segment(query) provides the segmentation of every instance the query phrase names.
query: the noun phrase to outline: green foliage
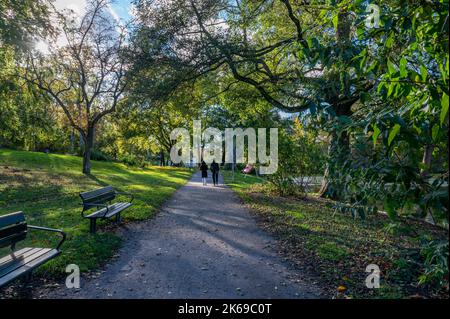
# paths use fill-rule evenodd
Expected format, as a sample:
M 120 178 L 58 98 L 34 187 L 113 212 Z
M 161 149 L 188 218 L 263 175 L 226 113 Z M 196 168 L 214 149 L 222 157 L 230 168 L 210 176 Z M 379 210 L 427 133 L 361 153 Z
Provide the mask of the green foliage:
M 140 161 L 138 159 L 136 155 L 132 154 L 127 154 L 120 157 L 119 156 L 119 161 L 130 166 L 135 166 L 139 165 Z
M 312 178 L 322 173 L 325 157 L 325 146 L 319 141 L 318 136 L 304 125 L 297 118 L 292 122 L 292 127 L 279 130 L 278 153 L 279 160 L 278 163 L 278 169 L 276 173 L 268 175 L 267 179 L 278 193 L 282 195 L 303 195 L 310 190 L 310 182 Z
M 337 210 L 350 212 L 354 216 L 364 217 L 366 214 L 383 210 L 394 220 L 398 215 L 406 215 L 424 218 L 427 213 L 432 213 L 436 223 L 448 224 L 448 197 L 447 174 L 437 171 L 430 176 L 424 176 L 420 169 L 420 154 L 416 152 L 413 145 L 398 143 L 392 156 L 388 156 L 389 149 L 374 150 L 370 149 L 371 144 L 369 140 L 360 139 L 354 142 L 353 157 L 343 162 L 335 162 L 331 164 L 333 174 L 330 178 L 335 186 L 337 195 L 341 202 L 336 204 Z
M 108 155 L 103 153 L 100 151 L 96 149 L 93 149 L 91 153 L 91 160 L 100 161 L 111 161 L 111 159 Z
M 385 210 L 394 219 L 398 214 L 425 215 L 431 212 L 439 221 L 448 225 L 448 196 L 443 195 L 448 189 L 448 139 L 447 135 L 448 127 L 448 1 L 442 1 L 433 5 L 418 6 L 400 1 L 387 1 L 380 4 L 381 15 L 380 28 L 367 29 L 361 22 L 357 38 L 362 41 L 372 39 L 374 54 L 367 50 L 356 58 L 361 62 L 357 72 L 361 78 L 376 72 L 381 79 L 377 84 L 377 91 L 369 94 L 363 101 L 363 106 L 358 106 L 352 123 L 344 129 L 356 135 L 363 132 L 372 138 L 374 146 L 371 154 L 362 166 L 359 158 L 349 158 L 339 177 L 348 179 L 352 186 L 342 189 L 344 202 L 371 205 Z M 357 149 L 364 141 L 354 139 L 353 149 Z M 361 7 L 359 2 L 354 2 L 356 12 Z M 427 155 L 430 159 L 428 164 L 422 161 Z M 342 162 L 336 164 L 342 166 Z
M 420 275 L 419 280 L 419 284 L 434 284 L 443 285 L 447 282 L 448 284 L 449 267 L 448 263 L 449 257 L 449 241 L 442 241 L 430 240 L 424 239 L 420 252 L 421 257 L 424 259 L 424 266 L 425 270 L 423 274 Z
M 35 88 L 24 83 L 17 78 L 11 75 L 14 71 L 21 72 L 25 72 L 20 69 L 15 69 L 15 64 L 17 60 L 12 47 L 2 46 L 0 49 L 0 146 L 12 147 L 30 150 L 43 150 L 48 148 L 52 151 L 61 151 L 68 148 L 68 129 L 66 124 L 60 120 L 60 117 L 54 106 Z
M 395 226 L 404 216 L 430 217 L 435 223 L 448 228 L 449 218 L 448 176 L 449 82 L 449 29 L 448 0 L 418 2 L 397 0 L 379 1 L 380 19 L 379 27 L 368 27 L 366 23 L 368 2 L 364 0 L 342 0 L 325 7 L 323 1 L 313 0 L 306 4 L 296 1 L 241 1 L 239 6 L 224 6 L 222 1 L 167 1 L 164 6 L 154 6 L 150 0 L 136 0 L 139 23 L 133 26 L 129 43 L 132 48 L 125 56 L 127 69 L 125 97 L 117 106 L 118 117 L 96 121 L 94 160 L 117 160 L 133 167 L 158 158 L 163 166 L 174 141 L 169 138 L 174 127 L 190 128 L 193 119 L 201 119 L 206 127 L 279 127 L 279 168 L 276 174 L 267 177 L 269 188 L 280 194 L 304 196 L 310 190 L 309 177 L 318 175 L 326 168 L 325 181 L 329 182 L 324 194 L 338 200 L 334 206 L 335 219 L 346 213 L 350 219 L 369 219 L 385 211 Z M 55 107 L 54 101 L 42 96 L 42 92 L 21 82 L 15 74 L 25 74 L 23 58 L 17 53 L 24 50 L 31 39 L 53 33 L 48 18 L 48 1 L 20 1 L 0 0 L 0 145 L 18 149 L 76 153 L 83 150 L 78 133 L 72 130 L 63 112 Z M 422 246 L 426 265 L 421 282 L 442 282 L 446 247 L 435 243 Z M 85 120 L 111 105 L 102 98 L 82 112 L 76 109 L 79 93 L 75 88 L 83 86 L 82 81 L 62 93 L 80 128 L 86 128 Z M 37 70 L 46 72 L 44 78 L 55 74 L 62 76 L 73 67 L 71 63 L 62 68 L 66 59 L 56 58 L 48 67 Z M 280 111 L 301 113 L 302 123 L 286 120 Z M 402 236 L 402 227 L 382 228 L 393 236 Z M 90 74 L 87 79 L 92 91 L 101 77 Z M 398 295 L 397 288 L 385 285 L 386 294 Z M 224 19 L 227 29 L 208 22 Z M 79 69 L 72 69 L 71 80 L 78 80 Z M 9 201 L 19 194 L 8 193 L 1 201 Z M 233 187 L 243 188 L 239 175 Z M 51 169 L 60 170 L 60 164 L 53 160 Z M 32 167 L 37 159 L 30 157 L 27 166 Z M 63 161 L 69 167 L 80 159 Z M 329 144 L 328 157 L 324 158 L 325 144 Z M 249 175 L 245 182 L 260 182 Z M 303 229 L 311 230 L 315 226 L 302 224 Z M 108 52 L 115 55 L 117 47 L 112 46 Z M 194 37 L 187 29 L 198 30 Z M 340 253 L 325 245 L 334 255 Z
M 50 23 L 51 1 L 45 0 L 23 0 L 19 1 L 11 0 L 0 0 L 0 46 L 7 45 L 12 45 L 19 49 L 29 49 L 33 41 L 41 37 L 52 33 L 54 29 L 51 23 Z
M 393 219 L 398 214 L 426 214 L 430 211 L 448 225 L 448 211 L 445 207 L 446 200 L 436 193 L 444 191 L 448 178 L 448 70 L 448 0 L 421 3 L 392 0 L 379 2 L 379 25 L 370 27 L 366 24 L 368 2 L 363 0 L 348 0 L 333 2 L 333 6 L 324 6 L 322 1 L 310 1 L 308 10 L 303 9 L 304 4 L 292 1 L 278 1 L 257 5 L 251 1 L 245 1 L 237 8 L 222 5 L 220 1 L 192 2 L 186 1 L 168 2 L 164 9 L 152 6 L 150 1 L 137 1 L 141 22 L 135 31 L 136 45 L 143 49 L 136 59 L 136 67 L 142 67 L 142 61 L 162 60 L 170 81 L 178 75 L 180 81 L 189 81 L 185 78 L 215 77 L 214 83 L 225 90 L 221 102 L 236 114 L 254 116 L 268 105 L 286 112 L 303 112 L 317 127 L 330 135 L 326 194 L 342 201 L 339 209 L 363 217 L 370 212 L 385 210 Z M 312 159 L 302 160 L 297 142 L 288 137 L 280 136 L 280 168 L 277 174 L 269 178 L 281 193 L 291 193 L 295 187 L 294 176 L 302 173 L 294 170 Z M 229 29 L 225 32 L 218 26 L 200 27 L 208 21 L 220 18 L 226 20 Z M 187 25 L 197 29 L 202 36 L 195 38 L 184 32 Z M 142 41 L 142 36 L 156 36 L 161 42 Z M 152 81 L 151 77 L 145 77 L 145 70 L 139 69 L 145 81 Z M 167 47 L 179 47 L 185 50 L 167 51 Z M 367 144 L 367 139 L 371 139 L 372 149 Z M 183 9 L 177 10 L 181 2 Z

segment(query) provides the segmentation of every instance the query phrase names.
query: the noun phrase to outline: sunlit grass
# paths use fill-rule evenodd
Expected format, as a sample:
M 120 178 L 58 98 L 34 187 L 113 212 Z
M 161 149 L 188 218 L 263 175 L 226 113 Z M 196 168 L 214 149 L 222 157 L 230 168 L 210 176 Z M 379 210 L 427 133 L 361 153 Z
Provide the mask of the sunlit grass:
M 39 269 L 40 273 L 59 274 L 63 273 L 67 264 L 76 263 L 82 271 L 93 269 L 113 255 L 115 250 L 120 246 L 120 238 L 104 227 L 112 221 L 98 221 L 99 231 L 96 235 L 89 234 L 89 221 L 81 217 L 81 201 L 78 194 L 83 191 L 94 189 L 106 185 L 111 185 L 120 191 L 133 193 L 135 197 L 134 204 L 121 214 L 124 222 L 149 219 L 171 195 L 190 178 L 191 172 L 185 169 L 168 167 L 154 167 L 146 168 L 128 167 L 122 163 L 100 162 L 92 161 L 92 176 L 87 176 L 81 173 L 82 158 L 72 156 L 8 150 L 2 149 L 0 153 L 0 215 L 23 210 L 29 224 L 63 229 L 68 235 L 67 242 L 62 246 L 63 254 Z M 20 245 L 47 246 L 56 244 L 56 237 L 51 234 L 33 231 L 25 242 Z M 7 249 L 1 249 L 0 256 L 7 253 Z

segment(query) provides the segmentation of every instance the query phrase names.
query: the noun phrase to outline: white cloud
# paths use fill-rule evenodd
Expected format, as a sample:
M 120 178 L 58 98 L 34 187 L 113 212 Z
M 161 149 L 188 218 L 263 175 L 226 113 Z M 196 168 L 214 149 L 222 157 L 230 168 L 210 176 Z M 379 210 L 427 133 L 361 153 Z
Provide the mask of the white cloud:
M 69 1 L 65 0 L 56 0 L 55 2 L 55 6 L 58 11 L 61 11 L 65 9 L 69 9 L 73 10 L 76 14 L 80 16 L 83 15 L 86 9 L 86 4 L 87 4 L 86 0 L 73 0 Z
M 44 54 L 48 54 L 49 52 L 49 47 L 48 43 L 42 40 L 39 40 L 35 45 L 35 49 Z
M 58 12 L 62 12 L 67 9 L 72 10 L 76 17 L 80 17 L 85 13 L 86 7 L 86 0 L 73 0 L 69 1 L 65 0 L 57 0 L 53 3 L 55 7 Z M 46 54 L 50 53 L 49 49 L 49 45 L 47 41 L 43 40 L 39 40 L 35 45 L 35 48 L 42 53 Z M 57 46 L 61 47 L 67 44 L 67 41 L 62 35 L 57 38 L 56 42 Z
M 120 22 L 120 18 L 116 12 L 114 10 L 111 5 L 108 5 L 108 9 L 111 15 L 116 21 L 117 22 L 119 23 Z
M 137 15 L 137 9 L 135 5 L 134 4 L 130 4 L 128 7 L 128 14 L 133 18 L 135 18 Z
M 86 13 L 87 0 L 73 0 L 69 1 L 65 0 L 55 0 L 54 4 L 57 11 L 62 12 L 67 9 L 73 11 L 74 15 L 75 15 L 75 19 L 80 21 L 81 17 Z M 49 54 L 49 46 L 47 42 L 41 40 L 36 43 L 35 48 L 41 52 L 45 54 Z M 111 5 L 108 5 L 108 12 L 117 23 L 120 23 L 120 17 L 112 7 Z M 57 40 L 57 46 L 63 46 L 67 44 L 67 40 L 61 35 Z

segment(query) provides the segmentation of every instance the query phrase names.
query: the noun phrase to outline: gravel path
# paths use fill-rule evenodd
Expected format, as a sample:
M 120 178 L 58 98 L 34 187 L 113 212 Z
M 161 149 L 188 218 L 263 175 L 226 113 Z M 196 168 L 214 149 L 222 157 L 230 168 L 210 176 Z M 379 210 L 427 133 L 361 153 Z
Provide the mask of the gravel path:
M 53 298 L 316 298 L 320 297 L 320 289 L 311 284 L 306 277 L 277 254 L 275 240 L 258 226 L 253 218 L 230 189 L 223 186 L 222 177 L 220 187 L 212 187 L 210 179 L 207 187 L 201 184 L 200 176 L 197 172 L 188 184 L 179 189 L 164 206 L 159 214 L 149 221 L 123 226 L 124 243 L 117 258 L 105 267 L 98 277 L 87 279 L 82 277 L 80 290 L 75 290 L 62 287 L 52 292 L 48 297 Z

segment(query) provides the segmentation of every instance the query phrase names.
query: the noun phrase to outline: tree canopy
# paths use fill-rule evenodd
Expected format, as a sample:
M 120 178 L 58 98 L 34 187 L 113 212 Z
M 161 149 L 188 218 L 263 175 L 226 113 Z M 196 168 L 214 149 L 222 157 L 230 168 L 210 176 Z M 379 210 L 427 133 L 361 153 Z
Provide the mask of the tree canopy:
M 336 210 L 361 218 L 379 211 L 386 212 L 394 222 L 399 216 L 414 216 L 448 228 L 449 8 L 448 0 L 407 1 L 383 0 L 374 4 L 361 0 L 133 0 L 136 16 L 127 25 L 112 19 L 108 12 L 109 0 L 91 0 L 81 18 L 59 12 L 47 1 L 16 1 L 0 0 L 0 144 L 9 147 L 83 154 L 83 173 L 90 174 L 90 159 L 122 161 L 132 165 L 151 163 L 167 166 L 171 148 L 176 143 L 169 136 L 173 128 L 182 127 L 192 132 L 192 121 L 200 118 L 204 127 L 275 127 L 279 129 L 279 171 L 266 179 L 283 195 L 303 196 L 308 188 L 304 184 L 308 177 L 324 176 L 319 195 L 333 199 Z M 48 52 L 39 51 L 34 44 L 40 40 L 49 42 Z

